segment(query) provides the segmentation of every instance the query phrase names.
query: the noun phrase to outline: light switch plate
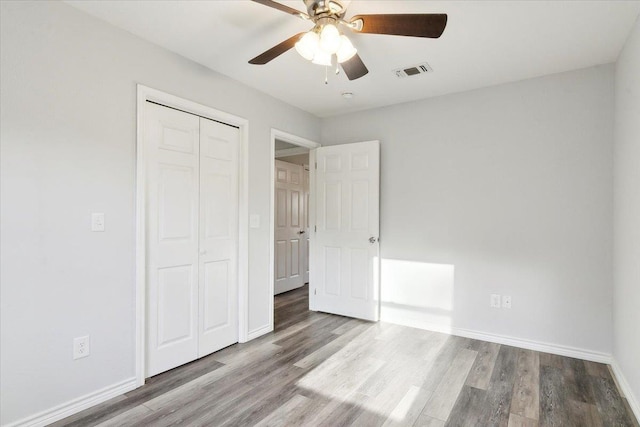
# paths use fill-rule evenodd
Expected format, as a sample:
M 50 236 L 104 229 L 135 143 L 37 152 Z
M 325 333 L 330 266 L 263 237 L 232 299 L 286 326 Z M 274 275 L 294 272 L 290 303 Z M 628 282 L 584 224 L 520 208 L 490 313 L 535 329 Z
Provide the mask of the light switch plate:
M 260 226 L 260 216 L 257 214 L 251 214 L 250 217 L 249 221 L 250 225 L 250 228 L 259 228 Z
M 490 302 L 492 308 L 500 308 L 501 306 L 501 296 L 498 294 L 493 294 L 492 293 Z
M 104 213 L 92 213 L 91 220 L 91 231 L 96 232 L 104 232 L 105 230 L 105 217 Z

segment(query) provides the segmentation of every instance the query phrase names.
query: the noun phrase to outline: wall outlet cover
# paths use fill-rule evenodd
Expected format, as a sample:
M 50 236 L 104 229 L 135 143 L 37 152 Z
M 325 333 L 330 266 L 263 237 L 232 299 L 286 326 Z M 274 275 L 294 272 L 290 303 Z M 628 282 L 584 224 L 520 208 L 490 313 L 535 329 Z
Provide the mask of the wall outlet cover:
M 73 360 L 78 359 L 90 356 L 90 336 L 86 336 L 78 337 L 74 338 L 73 343 Z
M 512 301 L 511 296 L 506 296 L 506 295 L 502 297 L 502 307 L 507 309 L 511 309 L 511 305 Z
M 104 213 L 92 213 L 91 218 L 91 231 L 96 232 L 104 232 L 105 230 L 105 217 Z

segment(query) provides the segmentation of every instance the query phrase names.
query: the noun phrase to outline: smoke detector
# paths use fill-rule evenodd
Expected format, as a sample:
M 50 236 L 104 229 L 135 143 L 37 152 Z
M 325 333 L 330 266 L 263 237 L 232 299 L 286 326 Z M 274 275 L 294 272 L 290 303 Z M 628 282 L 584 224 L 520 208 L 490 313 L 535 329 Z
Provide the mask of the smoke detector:
M 433 72 L 433 70 L 429 64 L 425 62 L 419 64 L 411 66 L 401 68 L 393 70 L 394 74 L 399 78 L 402 78 L 416 76 L 422 74 Z

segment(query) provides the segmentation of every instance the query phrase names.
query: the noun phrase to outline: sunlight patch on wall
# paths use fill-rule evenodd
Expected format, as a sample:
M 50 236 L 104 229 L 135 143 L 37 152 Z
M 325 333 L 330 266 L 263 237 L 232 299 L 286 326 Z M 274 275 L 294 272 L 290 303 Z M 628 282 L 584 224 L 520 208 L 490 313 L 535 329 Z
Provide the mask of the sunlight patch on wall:
M 450 332 L 452 324 L 451 316 L 454 306 L 454 265 L 390 259 L 381 259 L 381 320 L 409 326 L 446 332 Z

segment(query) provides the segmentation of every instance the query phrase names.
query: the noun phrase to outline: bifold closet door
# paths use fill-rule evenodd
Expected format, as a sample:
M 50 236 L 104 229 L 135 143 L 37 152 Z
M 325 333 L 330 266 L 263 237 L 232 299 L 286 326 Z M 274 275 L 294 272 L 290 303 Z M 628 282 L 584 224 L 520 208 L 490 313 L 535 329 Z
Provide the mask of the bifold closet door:
M 151 376 L 196 359 L 198 354 L 198 307 L 199 279 L 198 275 L 199 253 L 199 137 L 199 117 L 153 104 L 147 103 L 145 146 L 147 159 L 146 224 L 147 248 L 147 310 L 146 331 L 147 335 L 146 376 Z
M 146 377 L 152 376 L 204 356 L 238 341 L 238 280 L 237 276 L 238 256 L 238 199 L 239 129 L 176 110 L 148 103 L 145 142 L 147 161 L 146 217 L 147 257 Z
M 199 358 L 232 344 L 238 342 L 238 288 L 237 284 L 239 195 L 238 188 L 239 129 L 207 119 L 200 118 L 200 214 L 199 313 Z

